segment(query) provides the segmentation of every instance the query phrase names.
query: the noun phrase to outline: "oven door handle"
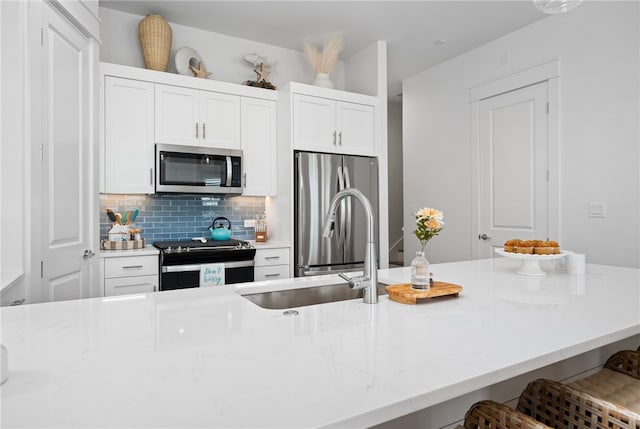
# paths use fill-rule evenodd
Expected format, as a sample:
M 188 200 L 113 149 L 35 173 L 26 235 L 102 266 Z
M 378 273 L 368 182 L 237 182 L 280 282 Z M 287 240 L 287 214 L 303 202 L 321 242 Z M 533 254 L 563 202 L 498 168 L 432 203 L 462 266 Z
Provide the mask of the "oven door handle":
M 197 271 L 201 270 L 202 265 L 198 264 L 192 265 L 182 265 L 162 266 L 162 273 L 180 272 Z M 250 267 L 255 265 L 254 260 L 249 260 L 245 261 L 240 261 L 226 262 L 222 263 L 225 269 L 230 268 L 235 268 Z

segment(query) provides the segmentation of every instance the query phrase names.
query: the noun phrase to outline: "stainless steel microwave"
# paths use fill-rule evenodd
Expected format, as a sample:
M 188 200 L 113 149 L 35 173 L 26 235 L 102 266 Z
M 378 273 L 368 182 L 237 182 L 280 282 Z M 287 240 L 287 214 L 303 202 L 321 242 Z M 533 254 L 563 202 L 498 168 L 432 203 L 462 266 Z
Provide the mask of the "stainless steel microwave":
M 176 145 L 156 144 L 156 184 L 155 189 L 156 193 L 202 193 L 213 194 L 217 193 L 232 194 L 242 194 L 242 151 L 238 150 Z

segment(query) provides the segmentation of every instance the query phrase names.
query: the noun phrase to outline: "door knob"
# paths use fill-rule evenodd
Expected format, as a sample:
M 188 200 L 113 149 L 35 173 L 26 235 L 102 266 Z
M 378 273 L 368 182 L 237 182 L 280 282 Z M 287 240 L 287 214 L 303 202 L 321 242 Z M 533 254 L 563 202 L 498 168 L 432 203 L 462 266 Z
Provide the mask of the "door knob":
M 490 240 L 491 238 L 491 237 L 484 233 L 478 236 L 478 239 L 483 240 Z
M 84 260 L 88 260 L 94 257 L 95 255 L 95 254 L 92 250 L 88 249 L 84 251 L 83 256 L 82 256 Z

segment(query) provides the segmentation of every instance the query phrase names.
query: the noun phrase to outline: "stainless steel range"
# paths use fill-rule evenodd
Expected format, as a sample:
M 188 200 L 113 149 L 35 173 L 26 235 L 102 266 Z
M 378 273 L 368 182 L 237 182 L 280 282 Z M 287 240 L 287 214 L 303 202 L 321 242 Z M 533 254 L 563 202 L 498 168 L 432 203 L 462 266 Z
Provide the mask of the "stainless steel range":
M 154 242 L 153 246 L 160 250 L 160 290 L 169 290 L 200 287 L 201 271 L 205 267 L 211 264 L 222 264 L 224 271 L 224 283 L 228 284 L 254 281 L 254 261 L 256 250 L 249 242 L 231 239 L 222 241 L 194 239 L 190 240 Z

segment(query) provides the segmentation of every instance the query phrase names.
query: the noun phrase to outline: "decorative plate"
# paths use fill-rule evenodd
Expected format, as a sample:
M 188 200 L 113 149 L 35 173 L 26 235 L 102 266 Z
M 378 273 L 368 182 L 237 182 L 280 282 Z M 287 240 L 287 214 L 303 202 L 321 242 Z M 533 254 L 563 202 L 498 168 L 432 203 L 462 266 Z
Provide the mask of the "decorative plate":
M 495 252 L 505 257 L 513 259 L 521 260 L 521 265 L 516 274 L 527 276 L 541 277 L 547 275 L 540 267 L 539 262 L 546 260 L 553 260 L 561 258 L 571 252 L 561 250 L 559 254 L 547 254 L 543 255 L 529 254 L 522 254 L 509 252 L 505 252 L 503 248 L 495 248 Z
M 178 73 L 183 75 L 194 76 L 194 72 L 190 69 L 190 65 L 194 66 L 194 68 L 198 68 L 198 64 L 203 61 L 198 53 L 193 49 L 189 47 L 183 47 L 177 50 L 174 58 L 176 69 Z

